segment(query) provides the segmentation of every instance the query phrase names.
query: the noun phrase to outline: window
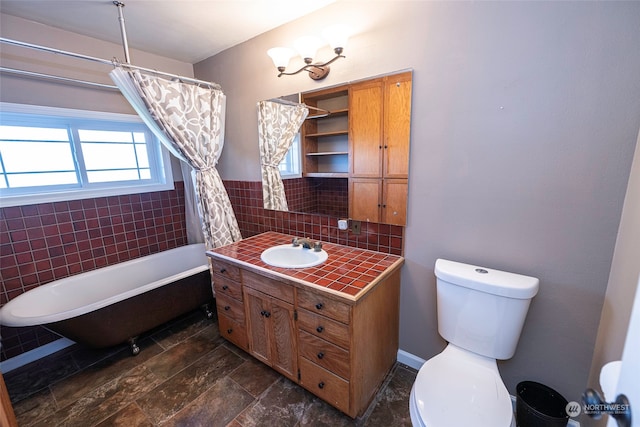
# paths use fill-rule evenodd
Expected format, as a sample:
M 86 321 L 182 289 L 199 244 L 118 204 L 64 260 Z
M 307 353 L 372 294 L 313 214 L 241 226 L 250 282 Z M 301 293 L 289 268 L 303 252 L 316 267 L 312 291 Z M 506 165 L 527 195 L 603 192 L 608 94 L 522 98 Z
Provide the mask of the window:
M 291 146 L 287 153 L 279 165 L 280 174 L 282 178 L 296 178 L 301 177 L 301 164 L 300 133 L 297 133 Z
M 173 188 L 169 156 L 150 131 L 137 116 L 1 103 L 0 108 L 0 207 L 113 195 L 139 193 Z

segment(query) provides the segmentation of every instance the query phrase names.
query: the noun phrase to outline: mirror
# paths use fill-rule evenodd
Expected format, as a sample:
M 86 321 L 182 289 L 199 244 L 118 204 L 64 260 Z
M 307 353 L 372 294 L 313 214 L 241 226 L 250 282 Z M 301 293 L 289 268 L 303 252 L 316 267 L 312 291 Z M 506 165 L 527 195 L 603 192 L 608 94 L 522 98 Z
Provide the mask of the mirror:
M 301 94 L 282 97 L 289 100 L 298 99 L 310 107 L 310 111 L 300 130 L 300 148 L 302 177 L 282 179 L 290 212 L 312 213 L 342 218 L 399 225 L 406 225 L 406 205 L 408 182 L 408 158 L 410 138 L 412 72 L 408 71 L 365 80 Z

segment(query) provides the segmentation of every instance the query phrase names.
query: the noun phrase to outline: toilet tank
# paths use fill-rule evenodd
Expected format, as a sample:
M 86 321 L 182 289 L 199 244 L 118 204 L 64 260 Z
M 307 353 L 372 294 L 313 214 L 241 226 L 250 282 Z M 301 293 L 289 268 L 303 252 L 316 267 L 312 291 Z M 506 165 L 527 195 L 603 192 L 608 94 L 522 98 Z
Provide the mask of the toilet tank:
M 536 278 L 447 260 L 437 259 L 435 266 L 435 272 L 437 279 L 437 301 L 438 329 L 441 336 L 450 343 L 462 348 L 484 356 L 496 359 L 510 359 L 514 354 L 531 300 L 537 293 L 540 281 Z

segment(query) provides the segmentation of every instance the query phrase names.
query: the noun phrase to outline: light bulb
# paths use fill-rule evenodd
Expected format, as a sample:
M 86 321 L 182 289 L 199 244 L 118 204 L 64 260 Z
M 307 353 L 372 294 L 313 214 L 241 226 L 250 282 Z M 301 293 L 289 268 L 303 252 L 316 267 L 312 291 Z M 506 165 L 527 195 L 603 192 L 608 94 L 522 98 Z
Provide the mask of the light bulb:
M 276 68 L 284 70 L 287 67 L 290 60 L 294 53 L 291 49 L 284 47 L 276 47 L 268 50 L 267 53 L 271 58 Z

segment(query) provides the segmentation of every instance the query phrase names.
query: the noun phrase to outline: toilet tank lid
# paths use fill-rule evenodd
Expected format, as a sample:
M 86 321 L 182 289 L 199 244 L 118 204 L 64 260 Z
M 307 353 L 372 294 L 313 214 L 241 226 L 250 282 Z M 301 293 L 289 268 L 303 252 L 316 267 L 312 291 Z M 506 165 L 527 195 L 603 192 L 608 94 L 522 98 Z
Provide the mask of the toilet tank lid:
M 441 259 L 437 259 L 435 266 L 435 274 L 439 279 L 464 287 L 496 295 L 518 299 L 529 299 L 536 295 L 539 287 L 539 279 L 532 277 L 458 262 Z

